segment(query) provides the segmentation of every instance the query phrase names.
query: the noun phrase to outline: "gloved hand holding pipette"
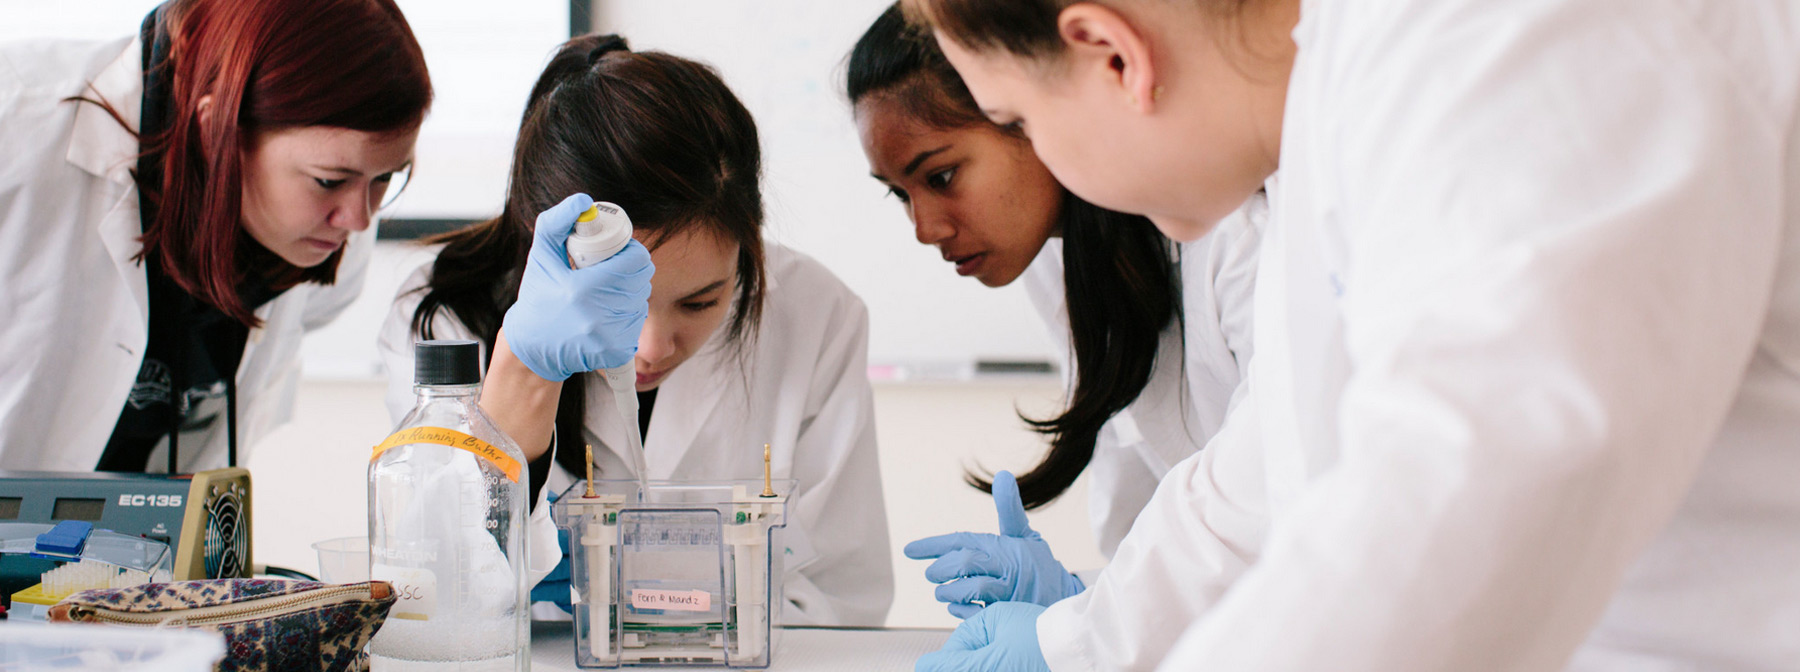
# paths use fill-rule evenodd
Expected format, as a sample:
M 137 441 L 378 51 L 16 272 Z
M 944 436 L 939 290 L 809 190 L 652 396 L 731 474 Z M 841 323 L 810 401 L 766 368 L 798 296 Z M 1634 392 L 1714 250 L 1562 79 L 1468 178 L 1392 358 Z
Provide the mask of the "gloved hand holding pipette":
M 577 270 L 570 265 L 566 244 L 579 216 L 593 205 L 592 197 L 577 193 L 537 216 L 534 243 L 522 275 L 518 300 L 506 313 L 503 322 L 506 340 L 514 356 L 539 376 L 551 381 L 562 381 L 576 374 L 617 367 L 630 363 L 636 352 L 638 338 L 648 314 L 648 301 L 654 269 L 648 250 L 635 240 L 628 241 L 623 250 L 608 258 Z
M 1042 536 L 1030 528 L 1014 476 L 1002 470 L 993 479 L 992 493 L 999 518 L 1000 535 L 963 532 L 934 536 L 909 543 L 904 549 L 905 556 L 915 559 L 937 559 L 926 570 L 926 579 L 941 584 L 936 590 L 936 598 L 948 604 L 949 613 L 965 619 L 982 611 L 984 605 L 1007 601 L 1032 603 L 1047 606 L 1081 591 L 1086 587 L 1056 559 Z
M 1024 602 L 1000 602 L 980 611 L 957 628 L 940 650 L 921 656 L 915 664 L 915 672 L 1049 672 L 1048 667 L 1040 648 L 1037 635 L 1037 619 L 1046 607 Z

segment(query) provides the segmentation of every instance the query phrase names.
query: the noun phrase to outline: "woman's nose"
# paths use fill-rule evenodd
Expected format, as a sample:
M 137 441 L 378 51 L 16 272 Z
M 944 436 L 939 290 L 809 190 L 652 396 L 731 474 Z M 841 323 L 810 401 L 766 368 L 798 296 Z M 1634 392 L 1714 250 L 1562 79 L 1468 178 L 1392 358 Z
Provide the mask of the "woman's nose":
M 676 351 L 674 335 L 653 312 L 646 320 L 639 339 L 638 356 L 653 367 L 672 356 Z
M 367 196 L 358 193 L 353 189 L 346 189 L 346 196 L 337 203 L 330 220 L 332 226 L 358 232 L 368 229 L 371 225 L 374 217 L 374 207 Z
M 921 244 L 934 245 L 954 236 L 955 230 L 947 209 L 938 199 L 922 198 L 913 201 L 909 206 L 909 215 L 913 221 L 915 229 L 915 237 Z

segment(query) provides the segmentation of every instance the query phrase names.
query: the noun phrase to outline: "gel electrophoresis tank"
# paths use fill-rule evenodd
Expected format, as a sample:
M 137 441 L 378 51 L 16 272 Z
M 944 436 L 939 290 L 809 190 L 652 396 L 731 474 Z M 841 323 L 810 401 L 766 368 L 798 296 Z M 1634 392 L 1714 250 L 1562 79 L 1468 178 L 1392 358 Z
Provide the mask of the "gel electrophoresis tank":
M 589 497 L 585 481 L 575 484 L 552 505 L 555 522 L 569 534 L 576 663 L 583 668 L 671 665 L 712 665 L 737 668 L 767 668 L 770 657 L 771 614 L 781 602 L 781 553 L 773 551 L 773 529 L 785 526 L 787 496 L 794 491 L 794 481 L 777 481 L 771 490 L 763 481 L 651 482 L 641 498 L 638 480 L 600 480 Z

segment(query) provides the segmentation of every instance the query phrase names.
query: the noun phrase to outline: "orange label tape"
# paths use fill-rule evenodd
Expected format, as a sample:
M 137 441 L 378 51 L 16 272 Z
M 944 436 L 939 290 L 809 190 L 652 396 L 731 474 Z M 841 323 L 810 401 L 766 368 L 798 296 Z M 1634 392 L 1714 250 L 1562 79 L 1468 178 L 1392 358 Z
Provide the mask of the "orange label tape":
M 393 434 L 373 449 L 372 461 L 391 448 L 413 444 L 435 444 L 467 451 L 495 465 L 513 482 L 518 483 L 522 469 L 519 461 L 492 445 L 478 438 L 451 429 L 436 427 L 417 427 L 402 430 Z

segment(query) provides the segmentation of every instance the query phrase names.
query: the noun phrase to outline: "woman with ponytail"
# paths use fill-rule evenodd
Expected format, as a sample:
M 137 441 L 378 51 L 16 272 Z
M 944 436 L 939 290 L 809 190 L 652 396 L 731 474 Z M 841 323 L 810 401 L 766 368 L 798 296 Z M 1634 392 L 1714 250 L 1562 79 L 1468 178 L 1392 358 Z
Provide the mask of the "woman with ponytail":
M 710 67 L 661 52 L 635 52 L 618 36 L 589 35 L 570 40 L 553 57 L 530 94 L 517 140 L 507 195 L 499 217 L 438 237 L 439 253 L 404 282 L 379 339 L 390 374 L 390 408 L 399 418 L 411 397 L 412 341 L 423 338 L 472 338 L 484 344 L 489 358 L 482 405 L 533 460 L 534 481 L 547 481 L 549 494 L 562 492 L 584 475 L 584 447 L 592 445 L 596 478 L 634 479 L 626 432 L 641 431 L 649 479 L 687 480 L 761 479 L 767 443 L 774 479 L 796 479 L 783 536 L 785 567 L 783 623 L 880 626 L 892 601 L 892 572 L 873 421 L 873 394 L 866 375 L 867 315 L 861 300 L 816 260 L 762 239 L 761 158 L 758 134 L 750 114 Z M 630 216 L 635 240 L 612 258 L 571 273 L 563 244 L 578 215 L 596 200 L 617 204 Z M 599 369 L 635 362 L 639 411 L 635 429 L 626 425 Z M 568 608 L 567 569 L 560 569 L 534 590 L 534 598 Z M 540 603 L 537 614 L 567 617 Z
M 913 558 L 938 560 L 925 571 L 952 613 L 965 618 L 987 603 L 1009 599 L 1047 604 L 1081 591 L 1085 584 L 1056 561 L 1045 542 L 1025 524 L 1024 511 L 1045 505 L 1064 493 L 1082 473 L 1090 473 L 1089 514 L 1103 554 L 1111 556 L 1162 478 L 1178 462 L 1200 450 L 1222 424 L 1250 360 L 1250 312 L 1259 234 L 1248 207 L 1204 239 L 1178 245 L 1163 236 L 1147 218 L 1102 209 L 1067 192 L 1038 160 L 1023 130 L 990 123 L 929 36 L 915 32 L 896 5 L 884 12 L 857 43 L 849 59 L 847 89 L 872 173 L 906 207 L 920 242 L 938 247 L 959 273 L 996 288 L 1021 280 L 1064 354 L 1072 381 L 1067 409 L 1048 419 L 1025 418 L 1028 425 L 1048 438 L 1050 447 L 1038 465 L 1016 477 L 1003 471 L 991 481 L 971 474 L 970 484 L 993 493 L 1001 515 L 1001 535 L 952 534 L 915 541 L 904 550 Z
M 243 451 L 291 412 L 301 336 L 333 319 L 359 294 L 374 239 L 374 217 L 396 177 L 407 169 L 432 93 L 421 49 L 393 0 L 172 0 L 146 16 L 139 34 L 104 43 L 37 41 L 0 45 L 0 306 L 0 353 L 0 469 L 193 472 L 246 461 Z

